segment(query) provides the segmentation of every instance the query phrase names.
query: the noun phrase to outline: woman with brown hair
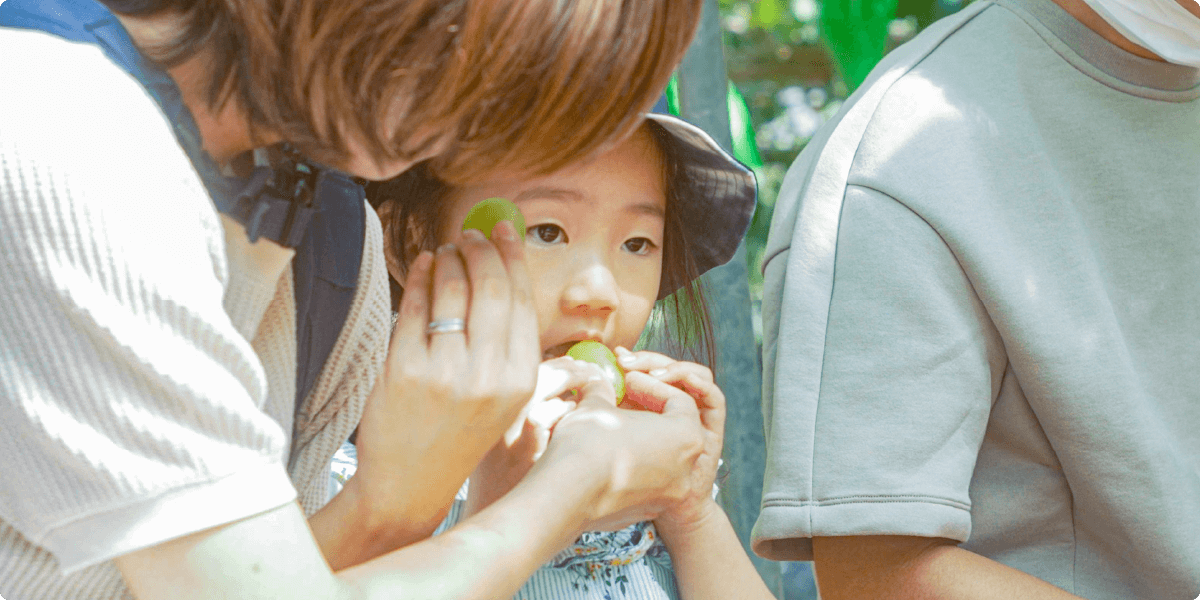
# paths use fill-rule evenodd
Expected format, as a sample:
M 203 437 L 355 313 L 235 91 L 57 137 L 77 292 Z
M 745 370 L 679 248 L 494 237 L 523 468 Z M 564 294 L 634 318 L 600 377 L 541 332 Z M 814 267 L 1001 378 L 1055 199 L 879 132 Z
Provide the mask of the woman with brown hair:
M 0 451 L 25 473 L 0 476 L 0 596 L 8 598 L 350 598 L 504 598 L 578 532 L 651 518 L 680 498 L 704 444 L 695 402 L 681 392 L 663 392 L 664 414 L 617 411 L 589 382 L 594 373 L 580 366 L 539 396 L 577 388 L 581 408 L 559 424 L 543 459 L 514 490 L 443 537 L 418 543 L 441 521 L 458 487 L 534 393 L 540 352 L 522 248 L 512 228 L 501 226 L 494 242 L 470 235 L 436 257 L 426 254 L 413 262 L 394 334 L 390 326 L 379 222 L 364 206 L 358 178 L 389 178 L 424 158 L 447 181 L 471 182 L 501 168 L 539 174 L 596 153 L 627 134 L 658 95 L 698 21 L 698 0 L 591 1 L 289 0 L 110 1 L 107 9 L 88 0 L 8 1 L 0 9 L 0 200 L 0 337 Z M 359 421 L 359 475 L 328 505 L 324 493 L 329 457 Z M 320 348 L 329 320 L 341 324 Z

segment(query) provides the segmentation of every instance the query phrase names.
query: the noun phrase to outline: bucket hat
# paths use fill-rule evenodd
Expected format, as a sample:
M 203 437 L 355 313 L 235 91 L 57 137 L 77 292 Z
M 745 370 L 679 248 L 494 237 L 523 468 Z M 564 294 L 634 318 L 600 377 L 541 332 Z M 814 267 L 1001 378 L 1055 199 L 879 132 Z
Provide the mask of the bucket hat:
M 678 212 L 700 275 L 725 263 L 733 257 L 752 220 L 757 200 L 757 184 L 753 172 L 735 159 L 702 129 L 677 117 L 658 113 L 648 113 L 646 117 L 648 125 L 668 134 L 655 137 L 667 146 L 663 149 L 674 172 L 668 173 L 667 183 L 672 200 L 680 204 Z M 663 299 L 689 282 L 668 280 L 668 273 L 664 271 L 658 298 Z
M 671 172 L 666 174 L 669 194 L 678 207 L 687 243 L 699 275 L 726 263 L 733 257 L 751 222 L 757 201 L 756 179 L 752 171 L 732 157 L 710 136 L 697 126 L 668 114 L 650 113 L 645 115 L 647 125 L 656 131 L 651 133 L 660 144 Z M 426 164 L 419 165 L 387 181 L 367 183 L 367 199 L 377 211 L 384 203 L 394 201 L 404 207 L 406 200 L 432 197 L 445 185 L 429 172 Z M 664 269 L 657 299 L 663 299 L 689 283 Z M 394 294 L 398 295 L 400 282 L 392 280 Z M 396 210 L 394 218 L 403 217 L 405 210 Z

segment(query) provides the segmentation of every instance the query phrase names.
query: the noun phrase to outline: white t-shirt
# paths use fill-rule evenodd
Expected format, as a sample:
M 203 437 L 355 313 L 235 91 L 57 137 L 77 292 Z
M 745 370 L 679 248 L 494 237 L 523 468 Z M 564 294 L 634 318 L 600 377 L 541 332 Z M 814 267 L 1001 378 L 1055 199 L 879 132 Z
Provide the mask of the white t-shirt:
M 810 559 L 813 536 L 888 535 L 943 537 L 1089 599 L 1194 599 L 1200 592 L 1200 106 L 1200 70 L 1140 59 L 1121 51 L 1046 0 L 977 1 L 890 54 L 790 170 L 781 192 L 766 253 L 764 305 L 764 389 L 768 460 L 762 512 L 753 535 L 755 551 L 774 559 Z

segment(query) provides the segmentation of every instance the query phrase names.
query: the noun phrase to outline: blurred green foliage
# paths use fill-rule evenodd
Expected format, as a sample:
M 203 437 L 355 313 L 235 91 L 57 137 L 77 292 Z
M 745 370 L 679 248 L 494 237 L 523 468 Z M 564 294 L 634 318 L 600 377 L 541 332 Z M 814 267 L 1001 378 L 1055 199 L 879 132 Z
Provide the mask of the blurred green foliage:
M 786 170 L 816 131 L 837 113 L 843 103 L 887 52 L 908 40 L 938 18 L 958 11 L 966 0 L 720 0 L 726 61 L 731 83 L 730 110 L 735 155 L 755 171 L 759 180 L 759 207 L 746 239 L 756 328 L 760 326 L 759 308 L 762 294 L 761 263 L 775 201 Z
M 821 30 L 825 41 L 836 58 L 848 89 L 853 90 L 864 81 L 868 73 L 883 56 L 887 38 L 888 25 L 895 15 L 898 0 L 824 0 L 820 16 Z

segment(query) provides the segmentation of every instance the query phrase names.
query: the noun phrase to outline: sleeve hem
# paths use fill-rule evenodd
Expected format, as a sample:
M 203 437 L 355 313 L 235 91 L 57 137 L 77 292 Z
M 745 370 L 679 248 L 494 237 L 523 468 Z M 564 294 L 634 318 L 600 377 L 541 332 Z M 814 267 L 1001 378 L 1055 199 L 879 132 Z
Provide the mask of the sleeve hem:
M 955 503 L 951 504 L 940 498 L 916 500 L 910 498 L 881 496 L 862 500 L 849 501 L 841 500 L 834 503 L 777 500 L 764 502 L 752 534 L 752 549 L 758 555 L 771 560 L 813 560 L 812 537 L 883 535 L 948 538 L 963 543 L 969 538 L 971 527 L 970 507 Z
M 282 465 L 272 460 L 216 480 L 179 489 L 110 511 L 98 513 L 54 527 L 40 543 L 54 554 L 64 575 L 107 561 L 122 555 L 180 537 L 256 515 L 284 505 L 295 500 L 296 492 Z

